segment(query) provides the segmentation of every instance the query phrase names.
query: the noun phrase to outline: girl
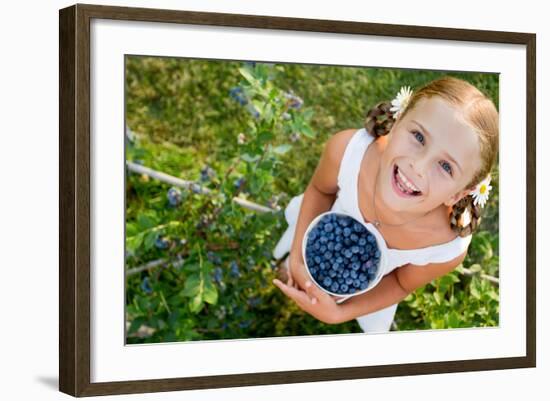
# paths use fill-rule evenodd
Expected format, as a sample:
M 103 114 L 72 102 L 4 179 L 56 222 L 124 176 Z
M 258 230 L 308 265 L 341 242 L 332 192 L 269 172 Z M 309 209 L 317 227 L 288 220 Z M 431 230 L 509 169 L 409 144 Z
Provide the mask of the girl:
M 458 78 L 444 77 L 428 84 L 412 94 L 403 90 L 391 104 L 380 103 L 368 113 L 364 128 L 341 131 L 328 139 L 316 170 L 304 193 L 292 198 L 284 213 L 289 226 L 272 253 L 279 259 L 290 253 L 285 262 L 288 272 L 287 284 L 275 278 L 274 283 L 306 312 L 326 323 L 338 323 L 356 319 L 364 332 L 389 331 L 398 303 L 416 289 L 451 271 L 463 261 L 473 233 L 480 223 L 480 208 L 487 198 L 491 168 L 498 152 L 498 113 L 493 103 L 474 86 Z M 309 281 L 301 252 L 302 238 L 309 224 L 317 215 L 328 210 L 343 211 L 366 223 L 372 223 L 382 235 L 387 245 L 390 265 L 378 285 L 365 293 L 351 298 L 341 304 Z

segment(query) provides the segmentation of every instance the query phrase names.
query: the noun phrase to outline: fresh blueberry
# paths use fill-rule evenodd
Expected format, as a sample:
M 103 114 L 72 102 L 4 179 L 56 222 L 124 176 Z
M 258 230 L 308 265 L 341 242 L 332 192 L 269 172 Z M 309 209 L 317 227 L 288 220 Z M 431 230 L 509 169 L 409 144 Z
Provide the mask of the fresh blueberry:
M 173 206 L 178 206 L 181 202 L 181 191 L 177 188 L 175 187 L 171 187 L 168 191 L 167 193 L 167 197 L 170 205 Z
M 261 302 L 261 298 L 259 296 L 255 296 L 250 298 L 249 299 L 247 302 L 249 306 L 254 307 L 258 306 Z
M 168 240 L 159 236 L 158 236 L 155 241 L 155 246 L 159 249 L 163 250 L 168 248 L 170 243 Z
M 233 277 L 239 277 L 240 275 L 239 267 L 236 261 L 233 260 L 230 264 L 230 275 Z
M 215 173 L 213 169 L 209 166 L 207 165 L 200 170 L 201 177 L 200 175 L 200 180 L 204 182 L 209 180 L 214 177 Z
M 223 271 L 220 267 L 216 267 L 214 270 L 214 279 L 218 284 L 222 281 L 223 277 Z
M 245 320 L 239 323 L 239 327 L 242 329 L 249 327 L 251 325 L 251 321 L 252 320 L 248 319 L 246 320 Z
M 243 89 L 240 87 L 233 87 L 230 91 L 230 96 L 234 99 L 240 103 L 240 105 L 245 105 L 249 102 L 248 101 L 245 96 L 244 93 Z
M 152 293 L 153 290 L 150 284 L 149 277 L 146 276 L 142 281 L 141 285 L 141 289 L 146 293 L 148 294 Z
M 244 177 L 240 177 L 234 181 L 234 187 L 237 188 L 241 188 L 245 181 L 245 179 Z

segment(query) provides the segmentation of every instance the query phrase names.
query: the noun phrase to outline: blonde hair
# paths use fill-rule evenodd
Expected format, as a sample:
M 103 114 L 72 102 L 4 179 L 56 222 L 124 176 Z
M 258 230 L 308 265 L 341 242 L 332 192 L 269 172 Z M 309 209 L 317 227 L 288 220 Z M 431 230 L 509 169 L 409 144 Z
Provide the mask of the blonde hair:
M 499 118 L 497 109 L 491 100 L 473 85 L 463 80 L 448 76 L 434 80 L 413 93 L 405 109 L 400 114 L 397 120 L 393 119 L 390 102 L 380 102 L 368 112 L 364 124 L 367 131 L 376 137 L 387 135 L 394 124 L 404 118 L 417 104 L 422 99 L 438 96 L 460 110 L 465 123 L 469 125 L 477 134 L 480 148 L 481 166 L 464 189 L 473 187 L 480 183 L 491 171 L 492 167 L 496 160 L 499 146 Z M 450 216 L 450 226 L 459 236 L 466 236 L 474 232 L 478 227 L 481 220 L 481 212 L 479 206 L 473 204 L 473 196 L 467 195 L 454 204 Z M 465 212 L 469 212 L 470 222 L 464 225 Z

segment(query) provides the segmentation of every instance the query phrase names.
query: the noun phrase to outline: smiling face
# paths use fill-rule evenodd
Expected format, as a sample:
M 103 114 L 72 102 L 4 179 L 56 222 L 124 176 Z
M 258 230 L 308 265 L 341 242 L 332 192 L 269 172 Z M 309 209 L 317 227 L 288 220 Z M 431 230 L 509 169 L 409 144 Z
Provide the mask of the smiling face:
M 380 168 L 377 185 L 382 201 L 388 208 L 397 211 L 425 213 L 442 205 L 451 206 L 468 193 L 471 189 L 465 188 L 481 165 L 480 149 L 476 132 L 463 121 L 459 112 L 440 97 L 422 98 L 415 106 L 396 122 L 388 136 L 388 141 L 380 160 Z

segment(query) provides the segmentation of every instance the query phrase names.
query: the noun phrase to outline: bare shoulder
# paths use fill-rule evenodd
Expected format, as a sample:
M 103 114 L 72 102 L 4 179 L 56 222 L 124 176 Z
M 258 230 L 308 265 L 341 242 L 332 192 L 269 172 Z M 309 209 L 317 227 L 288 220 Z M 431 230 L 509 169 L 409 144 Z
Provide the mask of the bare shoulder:
M 330 155 L 332 159 L 337 160 L 339 163 L 343 157 L 344 152 L 347 145 L 355 133 L 356 133 L 357 129 L 349 129 L 340 131 L 332 135 L 327 141 L 325 147 L 325 151 Z
M 326 194 L 335 194 L 338 190 L 337 182 L 339 168 L 347 145 L 357 129 L 353 128 L 340 131 L 332 135 L 326 142 L 324 146 L 323 152 L 314 174 L 311 180 L 311 184 L 319 191 Z

